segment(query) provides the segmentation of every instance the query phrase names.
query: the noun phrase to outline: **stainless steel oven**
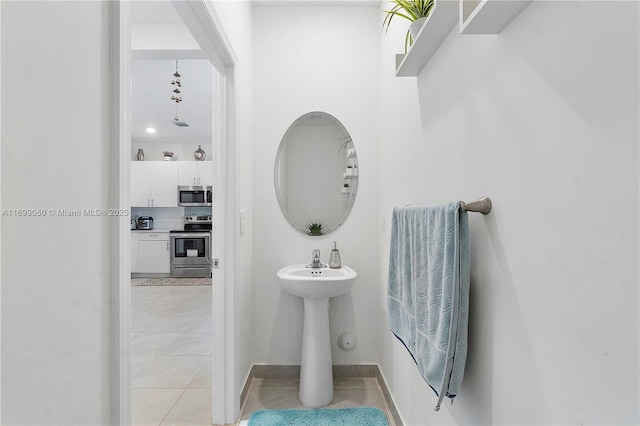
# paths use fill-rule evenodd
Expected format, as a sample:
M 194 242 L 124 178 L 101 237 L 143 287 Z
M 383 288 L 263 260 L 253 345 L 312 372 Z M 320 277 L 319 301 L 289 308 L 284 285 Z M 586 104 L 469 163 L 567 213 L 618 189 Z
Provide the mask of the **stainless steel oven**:
M 210 240 L 211 236 L 210 231 L 173 231 L 170 233 L 171 257 L 170 272 L 172 277 L 211 277 L 211 272 Z
M 172 277 L 211 277 L 211 216 L 187 216 L 185 220 L 184 230 L 174 231 L 170 231 L 170 273 Z

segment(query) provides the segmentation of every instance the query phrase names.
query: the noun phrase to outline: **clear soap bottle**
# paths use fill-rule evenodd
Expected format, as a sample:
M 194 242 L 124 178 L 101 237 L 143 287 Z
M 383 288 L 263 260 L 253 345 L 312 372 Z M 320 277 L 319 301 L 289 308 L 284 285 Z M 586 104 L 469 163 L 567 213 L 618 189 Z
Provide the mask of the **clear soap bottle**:
M 337 242 L 333 241 L 334 246 L 330 253 L 329 262 L 329 267 L 332 268 L 336 269 L 341 267 L 341 261 L 340 254 L 337 248 Z

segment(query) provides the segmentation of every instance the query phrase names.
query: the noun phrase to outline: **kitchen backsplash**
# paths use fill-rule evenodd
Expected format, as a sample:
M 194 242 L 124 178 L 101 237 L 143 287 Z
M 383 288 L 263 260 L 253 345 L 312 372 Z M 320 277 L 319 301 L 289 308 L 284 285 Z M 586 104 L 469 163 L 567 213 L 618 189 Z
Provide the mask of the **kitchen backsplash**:
M 212 208 L 210 207 L 185 207 L 184 210 L 184 215 L 187 216 L 207 216 L 212 214 Z
M 154 230 L 179 230 L 184 228 L 184 216 L 207 216 L 212 214 L 212 207 L 175 207 L 137 208 L 133 207 L 131 211 L 131 217 L 135 219 L 140 216 L 149 216 L 154 218 L 153 227 Z
M 195 216 L 212 215 L 212 207 L 179 207 L 173 208 L 169 207 L 157 208 L 150 208 L 134 207 L 131 212 L 133 218 L 137 218 L 139 216 L 151 216 L 155 219 L 166 220 L 183 220 L 183 216 Z

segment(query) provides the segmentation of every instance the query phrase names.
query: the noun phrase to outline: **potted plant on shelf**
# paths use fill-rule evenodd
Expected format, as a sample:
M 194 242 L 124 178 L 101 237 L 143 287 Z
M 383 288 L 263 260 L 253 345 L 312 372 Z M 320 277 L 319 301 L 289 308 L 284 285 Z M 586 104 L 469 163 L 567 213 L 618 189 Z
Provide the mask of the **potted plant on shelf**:
M 173 152 L 169 151 L 163 151 L 164 160 L 167 161 L 171 161 L 174 154 Z
M 435 0 L 390 0 L 395 5 L 389 10 L 385 10 L 386 15 L 383 24 L 387 31 L 394 16 L 399 16 L 409 20 L 411 24 L 405 38 L 405 54 L 408 50 L 408 47 L 412 45 L 414 40 L 421 29 L 433 9 L 435 5 Z

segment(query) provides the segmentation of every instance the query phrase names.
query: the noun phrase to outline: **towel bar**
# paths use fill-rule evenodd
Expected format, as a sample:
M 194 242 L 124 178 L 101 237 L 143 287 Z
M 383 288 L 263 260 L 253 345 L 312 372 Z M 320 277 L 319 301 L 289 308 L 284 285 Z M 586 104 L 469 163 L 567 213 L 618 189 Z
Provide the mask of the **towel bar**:
M 485 215 L 491 211 L 492 205 L 491 200 L 487 197 L 483 197 L 478 200 L 468 203 L 462 203 L 461 208 L 464 211 L 477 212 L 481 213 Z

